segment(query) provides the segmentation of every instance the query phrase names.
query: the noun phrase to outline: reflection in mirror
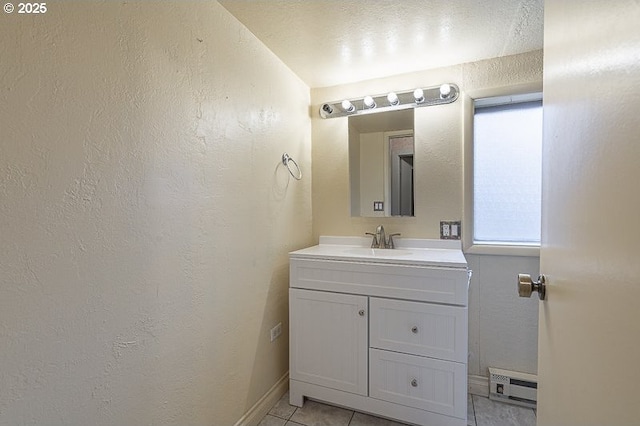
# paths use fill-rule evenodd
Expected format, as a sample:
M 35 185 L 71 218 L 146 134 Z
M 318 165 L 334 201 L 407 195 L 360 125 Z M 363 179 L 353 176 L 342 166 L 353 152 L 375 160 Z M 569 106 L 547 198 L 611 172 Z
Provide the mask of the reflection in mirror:
M 392 216 L 414 216 L 414 186 L 413 181 L 414 159 L 414 109 L 367 114 L 349 117 L 349 155 L 351 210 L 351 216 L 375 217 Z

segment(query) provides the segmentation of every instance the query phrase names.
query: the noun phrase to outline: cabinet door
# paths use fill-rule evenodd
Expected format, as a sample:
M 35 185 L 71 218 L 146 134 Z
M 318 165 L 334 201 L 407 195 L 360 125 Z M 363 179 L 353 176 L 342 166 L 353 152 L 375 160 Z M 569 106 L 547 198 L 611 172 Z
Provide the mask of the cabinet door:
M 335 293 L 296 289 L 292 288 L 290 294 L 290 378 L 357 394 L 366 395 L 368 386 L 367 371 L 367 324 L 368 310 L 367 297 Z

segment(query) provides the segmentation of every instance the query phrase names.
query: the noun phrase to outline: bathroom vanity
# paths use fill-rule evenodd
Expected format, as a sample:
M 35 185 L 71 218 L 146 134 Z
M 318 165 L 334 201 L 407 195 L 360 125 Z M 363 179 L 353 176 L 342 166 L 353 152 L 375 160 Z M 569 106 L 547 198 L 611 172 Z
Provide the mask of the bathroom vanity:
M 459 241 L 398 239 L 395 249 L 370 249 L 371 239 L 355 237 L 321 237 L 319 245 L 290 253 L 290 404 L 302 407 L 305 397 L 380 416 L 420 425 L 466 426 L 467 407 L 468 269 Z

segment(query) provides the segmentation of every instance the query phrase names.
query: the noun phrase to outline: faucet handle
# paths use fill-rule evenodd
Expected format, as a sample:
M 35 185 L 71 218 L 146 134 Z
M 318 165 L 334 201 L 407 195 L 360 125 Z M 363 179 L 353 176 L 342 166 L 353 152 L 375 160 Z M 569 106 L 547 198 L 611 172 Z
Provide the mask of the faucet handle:
M 393 239 L 394 236 L 399 236 L 402 234 L 398 233 L 393 233 L 388 236 L 388 245 L 387 243 L 388 248 L 393 249 L 395 248 L 395 245 Z
M 379 248 L 379 242 L 377 238 L 377 235 L 373 233 L 366 232 L 365 235 L 369 235 L 373 237 L 371 248 Z

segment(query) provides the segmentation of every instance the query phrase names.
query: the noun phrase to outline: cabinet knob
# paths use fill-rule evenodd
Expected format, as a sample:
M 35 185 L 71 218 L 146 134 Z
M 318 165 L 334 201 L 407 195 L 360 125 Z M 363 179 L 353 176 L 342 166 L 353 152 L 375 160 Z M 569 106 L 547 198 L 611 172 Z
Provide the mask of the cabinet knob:
M 417 326 L 413 326 L 411 329 L 411 332 L 415 334 L 419 333 L 418 332 L 418 328 Z
M 358 312 L 359 316 L 364 316 L 365 314 L 365 313 L 364 309 L 360 309 Z
M 415 379 L 410 380 L 412 381 L 410 382 L 412 387 L 417 387 L 418 385 L 417 379 L 413 378 Z

